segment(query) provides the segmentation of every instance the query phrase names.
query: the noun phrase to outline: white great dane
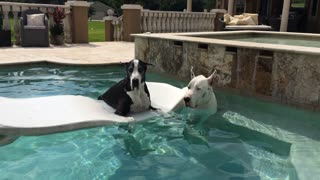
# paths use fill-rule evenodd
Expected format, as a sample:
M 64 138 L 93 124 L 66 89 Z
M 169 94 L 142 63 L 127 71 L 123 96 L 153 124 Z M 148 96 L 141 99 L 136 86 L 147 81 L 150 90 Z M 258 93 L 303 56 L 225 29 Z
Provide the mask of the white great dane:
M 193 71 L 193 66 L 190 71 L 191 71 L 191 80 L 188 85 L 187 88 L 188 88 L 184 96 L 184 101 L 186 106 L 193 109 L 203 111 L 205 111 L 212 115 L 216 113 L 217 109 L 217 103 L 215 95 L 213 92 L 213 88 L 212 88 L 215 78 L 216 69 L 209 77 L 206 78 L 205 76 L 201 75 L 195 76 L 194 72 Z

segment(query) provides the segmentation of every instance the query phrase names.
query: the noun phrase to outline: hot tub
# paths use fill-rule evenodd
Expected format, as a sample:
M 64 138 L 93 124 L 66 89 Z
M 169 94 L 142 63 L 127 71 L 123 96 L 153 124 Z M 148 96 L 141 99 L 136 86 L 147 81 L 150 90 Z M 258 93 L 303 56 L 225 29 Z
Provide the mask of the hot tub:
M 243 94 L 247 94 L 266 98 L 288 104 L 296 105 L 310 109 L 320 110 L 320 35 L 299 33 L 288 33 L 257 31 L 234 31 L 232 32 L 209 32 L 187 33 L 153 34 L 141 34 L 135 35 L 135 57 L 148 62 L 156 64 L 153 70 L 174 75 L 184 79 L 189 79 L 191 66 L 193 66 L 197 74 L 209 75 L 215 68 L 218 72 L 219 78 L 216 87 L 235 90 Z

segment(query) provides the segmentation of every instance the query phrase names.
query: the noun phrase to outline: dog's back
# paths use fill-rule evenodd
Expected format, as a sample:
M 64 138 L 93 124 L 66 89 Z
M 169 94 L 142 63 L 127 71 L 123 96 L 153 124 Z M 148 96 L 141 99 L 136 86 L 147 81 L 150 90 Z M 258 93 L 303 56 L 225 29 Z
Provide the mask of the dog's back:
M 109 88 L 106 92 L 98 97 L 98 100 L 102 100 L 106 103 L 113 108 L 117 110 L 122 109 L 123 112 L 116 111 L 116 114 L 123 115 L 127 115 L 130 111 L 130 107 L 133 102 L 132 102 L 131 98 L 127 95 L 126 90 L 128 88 L 130 88 L 126 86 L 128 85 L 127 79 L 124 79 L 122 80 L 113 86 Z

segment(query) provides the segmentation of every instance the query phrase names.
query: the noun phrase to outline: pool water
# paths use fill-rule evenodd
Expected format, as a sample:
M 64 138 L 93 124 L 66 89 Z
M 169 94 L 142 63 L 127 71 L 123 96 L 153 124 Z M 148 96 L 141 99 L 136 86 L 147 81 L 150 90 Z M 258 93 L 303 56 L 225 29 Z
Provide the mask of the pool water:
M 0 179 L 60 179 L 130 179 L 134 180 L 151 179 L 228 179 L 233 180 L 278 179 L 315 179 L 320 172 L 320 132 L 320 114 L 312 112 L 297 110 L 283 106 L 217 91 L 216 95 L 220 109 L 218 113 L 209 117 L 194 117 L 191 110 L 184 108 L 176 112 L 150 119 L 142 123 L 101 127 L 49 135 L 21 137 L 11 144 L 0 146 Z M 95 98 L 122 78 L 125 74 L 122 67 L 67 67 L 41 64 L 37 65 L 18 67 L 0 67 L 0 96 L 18 98 L 46 96 L 67 94 L 82 95 Z M 166 82 L 179 87 L 184 87 L 186 83 L 155 74 L 149 73 L 147 77 L 148 81 Z

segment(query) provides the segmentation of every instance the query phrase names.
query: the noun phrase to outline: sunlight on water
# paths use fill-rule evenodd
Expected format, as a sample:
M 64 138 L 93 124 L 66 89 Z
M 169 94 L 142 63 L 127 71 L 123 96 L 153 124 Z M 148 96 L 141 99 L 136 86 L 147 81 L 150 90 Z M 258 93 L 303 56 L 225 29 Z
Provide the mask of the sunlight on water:
M 125 179 L 241 179 L 292 179 L 307 178 L 305 172 L 314 173 L 314 166 L 320 164 L 317 160 L 306 159 L 309 164 L 301 162 L 307 152 L 303 150 L 298 141 L 303 141 L 306 146 L 313 149 L 307 151 L 316 155 L 320 147 L 318 131 L 320 124 L 315 120 L 320 118 L 319 114 L 303 111 L 298 111 L 287 107 L 258 101 L 254 99 L 237 96 L 217 91 L 216 93 L 220 110 L 217 114 L 205 119 L 193 120 L 192 111 L 186 108 L 163 116 L 150 119 L 142 123 L 134 123 L 120 126 L 116 125 L 49 135 L 21 137 L 12 143 L 0 147 L 0 179 Z M 83 95 L 95 98 L 123 77 L 124 73 L 123 69 L 118 67 L 70 67 L 36 65 L 27 67 L 6 68 L 0 68 L 0 96 L 16 98 L 46 96 L 65 94 Z M 187 83 L 170 79 L 149 73 L 147 79 L 151 81 L 166 82 L 183 88 Z M 309 165 L 308 172 L 302 168 Z M 308 125 L 302 124 L 308 121 Z

